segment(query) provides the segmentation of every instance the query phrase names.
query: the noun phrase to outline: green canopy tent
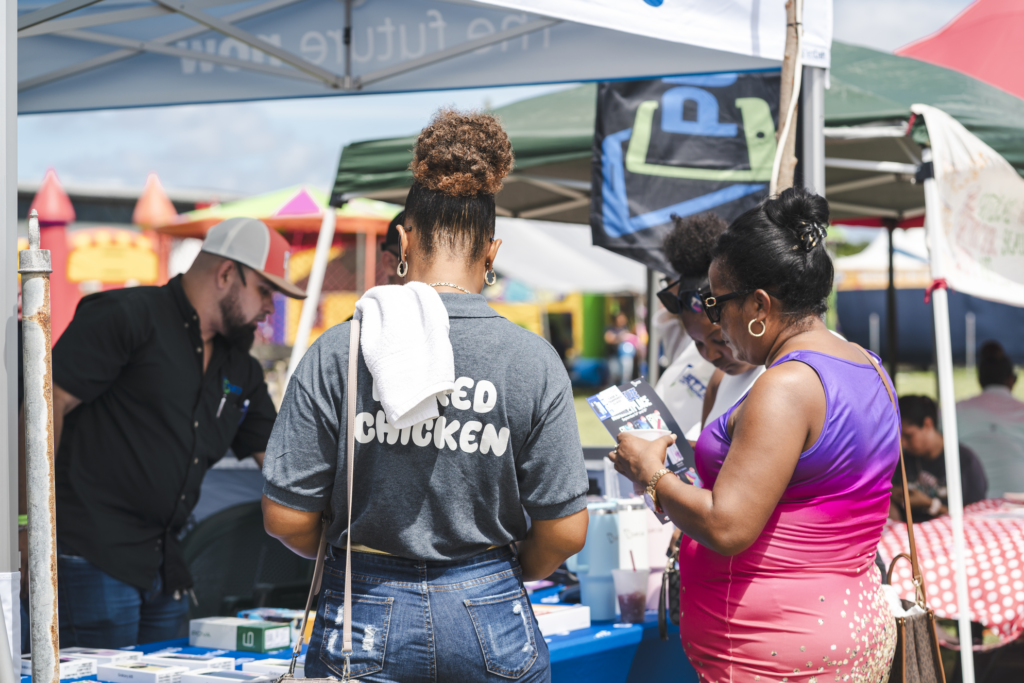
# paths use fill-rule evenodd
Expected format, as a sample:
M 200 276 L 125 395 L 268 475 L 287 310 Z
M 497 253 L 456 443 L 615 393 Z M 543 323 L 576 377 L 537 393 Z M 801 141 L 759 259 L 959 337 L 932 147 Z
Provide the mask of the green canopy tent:
M 946 111 L 1021 171 L 1024 165 L 1024 101 L 963 74 L 912 59 L 836 42 L 832 47 L 831 87 L 824 92 L 826 192 L 836 219 L 867 218 L 901 221 L 923 217 L 923 190 L 913 179 L 920 162 L 920 143 L 927 132 L 919 126 L 907 137 L 912 103 L 929 104 Z M 511 138 L 516 157 L 516 167 L 497 199 L 500 214 L 519 217 L 582 223 L 588 223 L 596 84 L 590 84 L 496 108 Z M 356 196 L 365 196 L 402 203 L 412 178 L 408 168 L 415 140 L 414 136 L 359 142 L 344 147 L 331 200 L 337 205 Z

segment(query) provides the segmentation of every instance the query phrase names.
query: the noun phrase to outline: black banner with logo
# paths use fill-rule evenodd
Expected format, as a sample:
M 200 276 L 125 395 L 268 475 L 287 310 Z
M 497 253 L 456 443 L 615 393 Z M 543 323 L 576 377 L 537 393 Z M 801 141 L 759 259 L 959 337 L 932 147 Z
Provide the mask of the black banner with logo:
M 672 226 L 671 215 L 686 216 L 713 211 L 729 222 L 767 196 L 776 144 L 780 74 L 776 71 L 764 73 L 724 74 L 672 77 L 646 81 L 600 83 L 599 87 L 594 145 L 591 217 L 593 242 L 665 273 L 673 273 L 661 249 L 662 240 Z

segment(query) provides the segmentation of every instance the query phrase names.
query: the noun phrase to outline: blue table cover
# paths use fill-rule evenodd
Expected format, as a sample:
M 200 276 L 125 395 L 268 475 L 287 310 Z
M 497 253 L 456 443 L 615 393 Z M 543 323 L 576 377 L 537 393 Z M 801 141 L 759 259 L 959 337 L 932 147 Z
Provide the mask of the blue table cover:
M 653 681 L 662 682 L 697 683 L 697 676 L 682 651 L 678 627 L 669 624 L 669 641 L 661 641 L 659 637 L 656 612 L 649 612 L 643 625 L 620 624 L 615 622 L 594 622 L 591 628 L 545 637 L 550 653 L 553 683 L 648 683 Z M 122 648 L 149 653 L 169 650 L 192 654 L 215 654 L 235 658 L 237 670 L 246 662 L 271 657 L 287 657 L 290 649 L 267 654 L 189 647 L 187 638 Z M 96 675 L 78 679 L 65 679 L 65 682 L 96 680 Z M 21 676 L 21 683 L 31 683 L 31 676 Z

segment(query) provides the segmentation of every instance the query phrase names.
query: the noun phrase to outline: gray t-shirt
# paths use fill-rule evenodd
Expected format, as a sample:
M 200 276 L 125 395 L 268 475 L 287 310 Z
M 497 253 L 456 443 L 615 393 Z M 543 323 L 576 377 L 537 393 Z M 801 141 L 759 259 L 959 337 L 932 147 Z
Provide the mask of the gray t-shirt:
M 526 537 L 527 523 L 523 509 L 534 519 L 546 520 L 564 517 L 585 509 L 588 484 L 569 378 L 556 353 L 545 340 L 499 316 L 480 295 L 440 294 L 450 316 L 450 336 L 454 353 L 456 389 L 440 407 L 441 416 L 400 431 L 388 426 L 380 402 L 374 399 L 371 376 L 361 356 L 358 365 L 355 469 L 352 520 L 352 542 L 401 557 L 423 560 L 459 560 Z M 267 448 L 264 466 L 265 496 L 292 509 L 314 512 L 330 507 L 335 512 L 327 540 L 336 546 L 345 546 L 346 505 L 346 391 L 350 323 L 329 329 L 310 347 L 292 377 Z

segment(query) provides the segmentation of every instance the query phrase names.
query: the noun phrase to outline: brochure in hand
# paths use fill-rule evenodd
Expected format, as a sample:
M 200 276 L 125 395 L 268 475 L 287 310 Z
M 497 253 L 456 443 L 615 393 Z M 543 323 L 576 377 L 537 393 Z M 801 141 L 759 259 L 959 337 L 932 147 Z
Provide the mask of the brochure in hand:
M 695 469 L 695 456 L 692 448 L 664 403 L 645 379 L 641 378 L 619 386 L 613 386 L 587 399 L 590 406 L 614 439 L 621 432 L 645 429 L 665 429 L 679 437 L 676 443 L 667 449 L 665 467 L 685 482 L 704 487 Z M 645 494 L 647 505 L 653 510 L 653 500 Z M 667 516 L 655 513 L 664 524 L 668 521 Z

